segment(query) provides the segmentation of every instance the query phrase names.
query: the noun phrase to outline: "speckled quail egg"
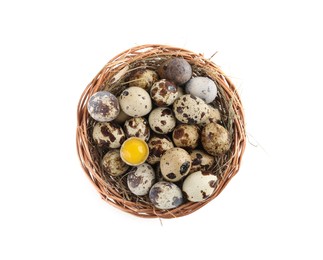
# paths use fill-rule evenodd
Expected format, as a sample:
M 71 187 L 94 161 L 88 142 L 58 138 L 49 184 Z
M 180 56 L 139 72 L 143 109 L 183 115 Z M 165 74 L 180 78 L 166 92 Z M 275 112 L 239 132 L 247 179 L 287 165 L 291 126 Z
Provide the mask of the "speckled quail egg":
M 213 166 L 215 161 L 214 157 L 200 150 L 193 150 L 190 154 L 192 162 L 192 167 L 191 165 L 190 173 L 198 171 L 205 171 L 210 170 L 212 166 Z
M 152 107 L 152 102 L 148 92 L 143 89 L 139 87 L 131 87 L 126 89 L 121 93 L 120 98 L 120 105 L 123 111 L 128 115 L 134 117 L 140 117 L 146 115 L 151 111 Z
M 199 135 L 200 131 L 198 127 L 199 126 L 194 125 L 184 124 L 179 124 L 173 131 L 172 136 L 175 146 L 189 149 L 193 149 L 197 147 L 199 142 Z
M 91 117 L 97 121 L 102 122 L 108 122 L 114 120 L 118 115 L 120 111 L 119 103 L 117 98 L 111 93 L 106 91 L 100 91 L 95 93 L 90 97 L 87 108 L 89 113 Z
M 129 78 L 129 87 L 139 87 L 145 89 L 143 90 L 149 91 L 149 90 L 154 83 L 159 79 L 158 75 L 155 71 L 147 69 L 138 69 L 131 74 Z
M 146 163 L 144 163 L 140 165 L 132 168 L 127 177 L 127 182 L 129 190 L 134 194 L 140 196 L 148 194 L 149 191 L 155 181 L 155 173 L 153 167 Z
M 125 139 L 125 135 L 123 129 L 117 124 L 113 122 L 97 122 L 93 128 L 93 138 L 96 143 L 100 146 L 105 146 L 109 148 L 118 148 L 121 146 Z
M 205 121 L 199 125 L 201 126 L 205 126 L 205 125 L 210 123 L 212 122 L 217 123 L 221 121 L 221 115 L 219 109 L 216 108 L 210 105 L 209 104 L 210 111 L 209 115 L 206 120 L 207 121 Z
M 173 148 L 174 146 L 172 142 L 168 136 L 164 135 L 155 135 L 148 140 L 149 153 L 149 157 L 148 155 L 147 162 L 152 165 L 153 165 L 159 162 L 160 160 L 162 155 L 169 149 Z
M 216 187 L 217 180 L 217 176 L 213 175 L 212 173 L 208 171 L 205 172 L 199 171 L 192 173 L 184 180 L 182 189 L 184 194 L 187 198 L 190 201 L 195 202 L 199 202 L 204 200 L 211 196 L 214 191 Z
M 131 118 L 130 116 L 125 113 L 124 112 L 120 106 L 120 111 L 118 115 L 114 120 L 114 122 L 115 122 L 121 125 L 124 124 L 125 121 Z M 118 98 L 119 103 L 120 105 L 120 95 Z
M 150 130 L 148 122 L 145 118 L 141 117 L 136 117 L 138 118 L 132 118 L 126 121 L 124 125 L 124 131 L 127 137 L 136 137 L 140 138 L 145 141 L 148 141 L 150 136 Z
M 167 181 L 176 182 L 178 181 L 188 174 L 190 170 L 191 166 L 191 158 L 187 151 L 181 148 L 172 148 L 166 151 L 162 157 L 161 158 L 160 164 L 161 170 L 163 176 Z
M 155 207 L 162 210 L 171 209 L 175 208 L 179 206 L 183 203 L 183 195 L 181 190 L 176 184 L 164 181 L 160 181 L 160 182 L 155 183 L 150 190 L 149 195 L 150 200 Z
M 214 82 L 214 81 L 207 77 L 197 77 L 190 79 L 186 84 L 185 90 L 187 94 L 188 93 L 200 98 L 206 102 L 206 103 L 210 103 L 216 98 L 217 92 L 217 88 Z
M 150 114 L 148 119 L 150 127 L 154 132 L 161 134 L 166 134 L 170 132 L 175 128 L 176 124 L 176 120 L 171 109 L 167 107 L 158 107 L 153 110 Z
M 188 94 L 186 94 L 175 100 L 174 105 L 173 103 L 173 108 L 175 116 L 179 121 L 183 123 L 194 124 L 199 124 L 204 122 L 208 117 L 210 110 L 209 106 L 201 99 L 192 95 Z
M 129 166 L 125 163 L 122 160 L 120 156 L 120 151 L 116 149 L 115 149 L 107 152 L 104 156 L 101 162 L 102 164 L 102 166 L 105 172 L 113 176 L 118 176 L 124 174 L 129 168 Z
M 176 99 L 178 95 L 177 86 L 173 83 L 165 79 L 161 79 L 163 80 L 158 81 L 154 84 L 150 90 L 150 95 L 152 99 L 157 106 L 168 106 L 172 104 Z
M 215 156 L 217 155 L 221 155 L 227 152 L 230 148 L 230 137 L 228 131 L 222 126 L 218 124 L 214 123 L 208 123 L 202 130 L 201 134 L 201 138 L 202 144 L 205 150 L 210 154 Z
M 175 83 L 176 85 L 180 85 L 184 84 L 188 81 L 189 81 L 192 76 L 192 70 L 191 66 L 185 59 L 181 58 L 173 58 L 169 60 L 167 60 L 161 64 L 157 71 L 160 77 L 160 78 L 164 78 Z

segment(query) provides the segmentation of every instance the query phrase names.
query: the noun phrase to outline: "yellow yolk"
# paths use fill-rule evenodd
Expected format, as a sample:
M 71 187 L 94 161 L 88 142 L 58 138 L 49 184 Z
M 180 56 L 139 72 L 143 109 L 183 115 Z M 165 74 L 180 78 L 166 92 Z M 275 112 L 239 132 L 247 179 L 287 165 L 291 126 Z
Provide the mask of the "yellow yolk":
M 128 164 L 134 166 L 144 163 L 147 158 L 149 153 L 149 149 L 147 143 L 141 139 L 139 138 L 133 137 L 128 139 L 127 139 L 123 144 L 120 151 L 120 155 L 123 161 Z

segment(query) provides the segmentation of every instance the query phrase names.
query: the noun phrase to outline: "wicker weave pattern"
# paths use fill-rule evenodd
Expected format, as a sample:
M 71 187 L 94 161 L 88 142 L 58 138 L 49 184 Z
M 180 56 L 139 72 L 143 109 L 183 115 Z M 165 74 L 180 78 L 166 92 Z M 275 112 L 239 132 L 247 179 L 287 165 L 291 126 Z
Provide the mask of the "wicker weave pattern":
M 214 63 L 207 59 L 201 54 L 196 54 L 190 51 L 184 49 L 162 45 L 142 45 L 130 49 L 119 54 L 109 61 L 86 88 L 81 96 L 78 106 L 77 113 L 77 129 L 76 138 L 78 155 L 83 169 L 90 180 L 103 199 L 112 205 L 126 212 L 133 214 L 137 216 L 150 218 L 154 217 L 167 218 L 173 218 L 187 215 L 199 209 L 219 195 L 239 169 L 246 142 L 245 127 L 243 109 L 240 98 L 234 86 L 228 77 Z M 216 164 L 213 170 L 219 177 L 217 188 L 214 194 L 203 202 L 197 203 L 187 202 L 179 207 L 174 209 L 165 211 L 154 208 L 148 201 L 131 198 L 124 191 L 125 187 L 113 178 L 106 177 L 102 172 L 99 159 L 101 154 L 95 147 L 91 138 L 91 129 L 94 123 L 87 111 L 87 103 L 90 96 L 94 93 L 103 89 L 108 90 L 117 95 L 127 87 L 126 79 L 129 74 L 134 68 L 145 67 L 155 69 L 165 60 L 171 57 L 183 57 L 191 64 L 194 76 L 207 76 L 213 79 L 217 83 L 218 89 L 218 96 L 215 101 L 215 106 L 220 109 L 222 116 L 222 124 L 229 130 L 232 140 L 232 145 L 230 150 L 227 154 L 216 159 Z

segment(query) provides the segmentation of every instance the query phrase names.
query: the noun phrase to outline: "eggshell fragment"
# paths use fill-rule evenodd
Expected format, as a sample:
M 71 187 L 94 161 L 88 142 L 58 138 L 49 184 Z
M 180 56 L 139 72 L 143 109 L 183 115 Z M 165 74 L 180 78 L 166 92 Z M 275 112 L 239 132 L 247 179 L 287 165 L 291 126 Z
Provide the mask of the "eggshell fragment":
M 163 210 L 175 208 L 177 207 L 183 203 L 183 195 L 181 190 L 178 186 L 173 183 L 168 182 L 164 181 L 160 181 L 153 185 L 151 189 L 150 188 L 149 196 L 150 200 L 155 207 Z

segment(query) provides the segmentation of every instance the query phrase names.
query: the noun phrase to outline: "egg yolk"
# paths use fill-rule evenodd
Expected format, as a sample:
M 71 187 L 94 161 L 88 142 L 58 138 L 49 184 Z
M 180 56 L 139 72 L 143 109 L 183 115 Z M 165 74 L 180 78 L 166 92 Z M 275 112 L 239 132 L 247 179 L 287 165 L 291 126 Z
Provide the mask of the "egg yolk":
M 126 140 L 123 144 L 121 148 L 120 153 L 122 160 L 126 163 L 133 166 L 141 164 L 147 159 L 149 153 L 149 149 L 148 146 L 145 141 L 141 140 L 143 139 L 133 137 Z

